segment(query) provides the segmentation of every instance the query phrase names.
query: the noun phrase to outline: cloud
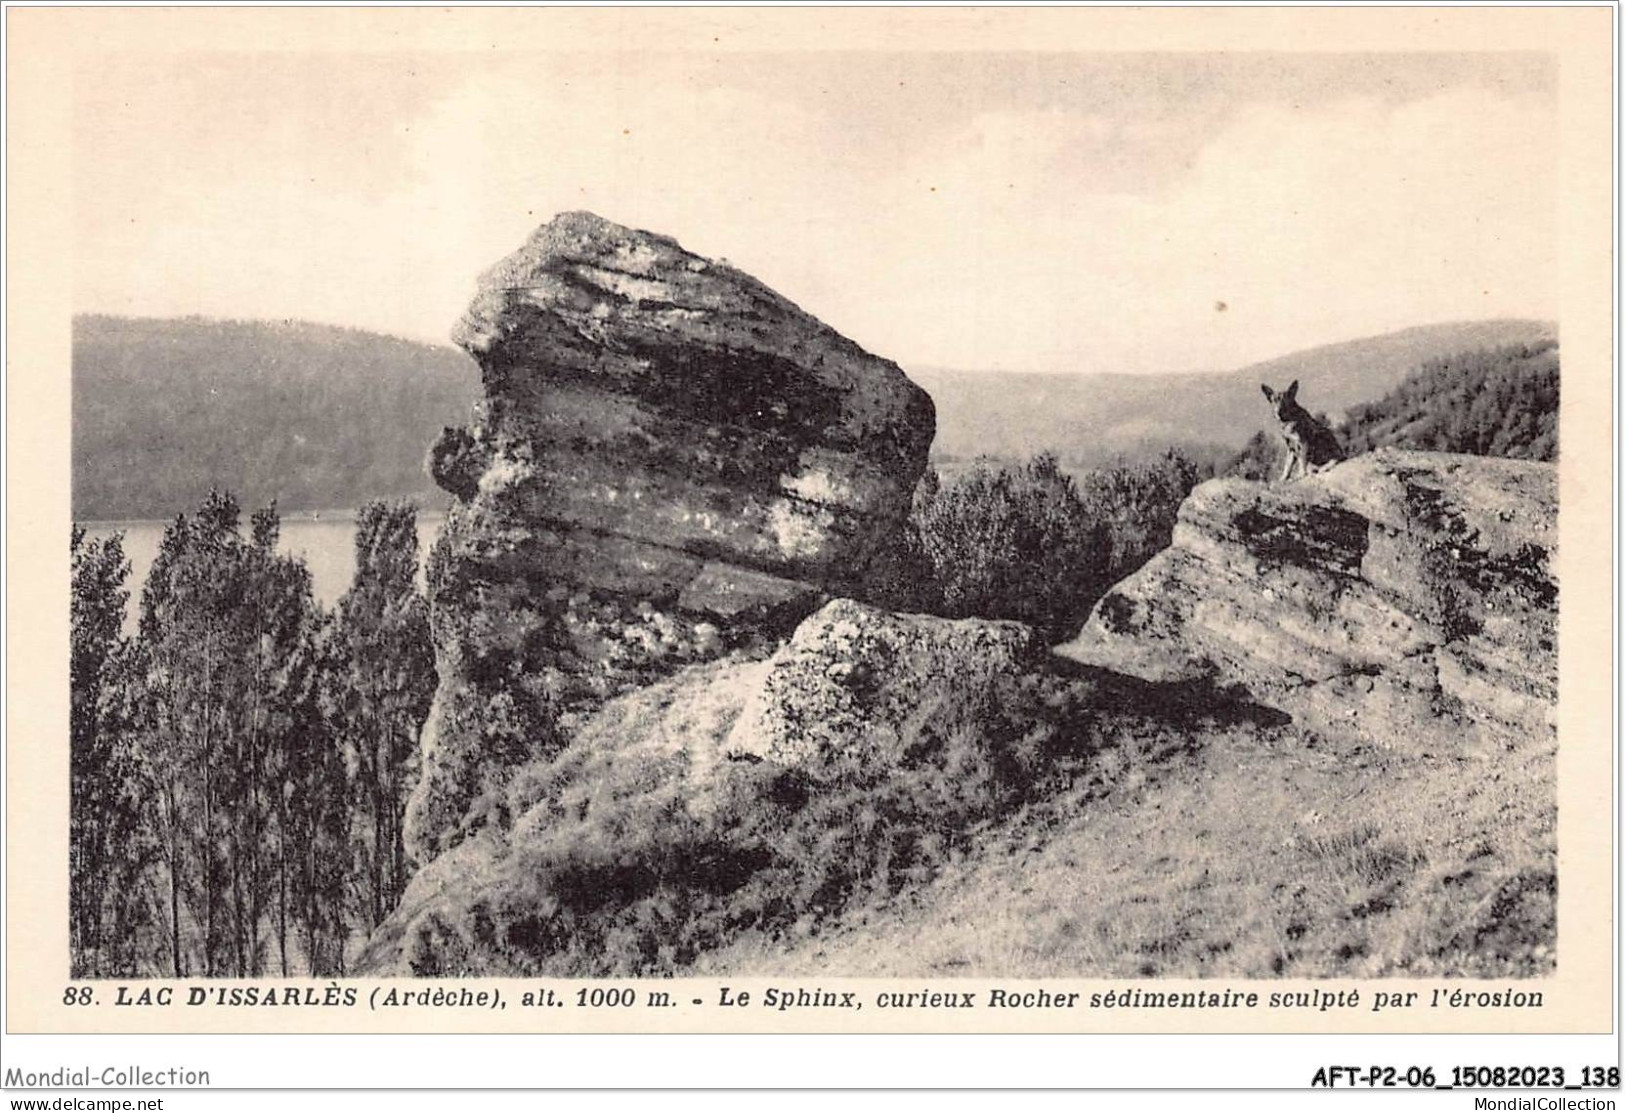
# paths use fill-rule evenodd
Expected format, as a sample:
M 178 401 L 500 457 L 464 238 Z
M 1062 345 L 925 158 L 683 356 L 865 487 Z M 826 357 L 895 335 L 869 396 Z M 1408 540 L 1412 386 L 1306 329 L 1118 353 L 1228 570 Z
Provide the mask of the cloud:
M 932 154 L 894 183 L 885 205 L 891 229 L 919 249 L 898 254 L 876 284 L 907 299 L 891 324 L 862 322 L 923 362 L 1126 371 L 1223 368 L 1307 345 L 1429 321 L 1508 315 L 1555 315 L 1554 117 L 1544 103 L 1465 88 L 1396 107 L 1361 98 L 1301 109 L 1279 104 L 1245 107 L 1211 135 L 1187 169 L 1161 188 L 1104 193 L 1075 183 L 1080 154 L 1101 146 L 1098 121 L 1050 113 L 973 120 L 947 151 Z M 906 338 L 904 331 L 926 320 L 933 324 Z
M 1426 97 L 1187 98 L 1175 112 L 1142 95 L 1115 104 L 1098 81 L 1086 99 L 981 105 L 972 87 L 947 104 L 928 97 L 885 102 L 885 65 L 869 66 L 873 97 L 860 102 L 809 72 L 794 81 L 731 83 L 724 68 L 655 55 L 632 67 L 605 57 L 539 55 L 477 62 L 356 61 L 330 80 L 308 61 L 245 76 L 223 63 L 212 70 L 115 74 L 87 86 L 77 133 L 79 306 L 109 311 L 303 317 L 442 339 L 471 294 L 475 277 L 556 211 L 579 208 L 673 235 L 700 253 L 726 256 L 871 349 L 909 364 L 1132 371 L 1223 368 L 1308 345 L 1430 321 L 1508 315 L 1555 316 L 1553 178 L 1556 111 L 1548 96 L 1461 82 Z

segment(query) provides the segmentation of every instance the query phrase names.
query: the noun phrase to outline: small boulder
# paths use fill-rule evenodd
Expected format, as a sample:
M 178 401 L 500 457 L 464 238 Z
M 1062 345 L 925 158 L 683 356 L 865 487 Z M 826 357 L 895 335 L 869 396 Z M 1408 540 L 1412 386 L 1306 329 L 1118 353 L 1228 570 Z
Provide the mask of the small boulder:
M 761 683 L 728 736 L 725 751 L 794 766 L 812 766 L 854 756 L 864 763 L 901 764 L 910 734 L 906 726 L 944 700 L 973 698 L 1001 676 L 1011 677 L 1042 670 L 1048 650 L 1030 627 L 1012 622 L 897 614 L 838 598 L 801 624 L 787 644 L 768 660 Z

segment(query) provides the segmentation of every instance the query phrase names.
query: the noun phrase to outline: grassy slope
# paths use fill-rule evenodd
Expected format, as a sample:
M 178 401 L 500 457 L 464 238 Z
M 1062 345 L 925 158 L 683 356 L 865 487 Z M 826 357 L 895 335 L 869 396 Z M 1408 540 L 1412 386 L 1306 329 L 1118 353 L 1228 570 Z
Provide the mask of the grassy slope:
M 1181 744 L 1167 738 L 1131 740 L 1100 755 L 1100 782 L 1028 811 L 988 831 L 977 853 L 957 863 L 933 884 L 889 904 L 856 909 L 787 953 L 748 939 L 713 957 L 715 969 L 745 974 L 816 973 L 862 976 L 1328 976 L 1461 974 L 1483 976 L 1545 973 L 1555 961 L 1555 826 L 1554 747 L 1540 742 L 1489 761 L 1403 756 L 1302 738 L 1294 729 L 1235 727 Z
M 1212 977 L 1519 976 L 1548 973 L 1555 962 L 1555 745 L 1548 737 L 1495 753 L 1423 753 L 1406 739 L 1392 749 L 1321 739 L 1239 693 L 1190 683 L 1149 684 L 1102 670 L 1061 666 L 1055 675 L 1000 688 L 960 681 L 928 694 L 895 726 L 898 760 L 870 768 L 838 746 L 812 782 L 723 754 L 739 713 L 759 682 L 743 661 L 706 664 L 610 703 L 559 756 L 529 764 L 505 791 L 507 813 L 520 818 L 510 838 L 455 851 L 424 869 L 357 969 L 551 976 L 691 975 Z M 854 690 L 860 715 L 885 704 L 884 685 Z

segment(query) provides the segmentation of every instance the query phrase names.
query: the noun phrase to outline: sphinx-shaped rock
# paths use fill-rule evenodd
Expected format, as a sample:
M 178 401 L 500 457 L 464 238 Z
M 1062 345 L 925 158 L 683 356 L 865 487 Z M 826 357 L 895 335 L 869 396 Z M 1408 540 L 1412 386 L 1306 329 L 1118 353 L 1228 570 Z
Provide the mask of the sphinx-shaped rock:
M 1382 449 L 1297 482 L 1269 485 L 1234 479 L 1210 481 L 1195 489 L 1180 508 L 1172 546 L 1100 599 L 1078 639 L 1058 651 L 1074 659 L 1159 681 L 1201 677 L 1246 689 L 1255 700 L 1286 712 L 1306 727 L 1390 747 L 1446 754 L 1493 753 L 1499 744 L 1552 733 L 1556 690 L 1556 473 L 1553 464 Z
M 422 780 L 408 810 L 408 839 L 421 857 L 451 844 L 482 799 L 496 800 L 504 770 L 554 745 L 557 715 L 589 710 L 614 694 L 791 629 L 829 594 L 873 598 L 894 568 L 910 498 L 935 430 L 932 400 L 892 362 L 871 355 L 751 277 L 727 265 L 688 253 L 671 238 L 621 227 L 588 213 L 564 213 L 537 230 L 522 248 L 486 272 L 454 338 L 480 365 L 485 395 L 472 426 L 446 432 L 431 453 L 430 471 L 456 499 L 429 563 L 429 583 L 440 685 L 424 738 Z

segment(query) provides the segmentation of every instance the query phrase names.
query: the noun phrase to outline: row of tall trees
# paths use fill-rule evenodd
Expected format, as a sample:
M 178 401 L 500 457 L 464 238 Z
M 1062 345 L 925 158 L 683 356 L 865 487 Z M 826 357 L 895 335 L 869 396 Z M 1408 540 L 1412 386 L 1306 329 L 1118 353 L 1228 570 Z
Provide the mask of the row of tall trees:
M 434 688 L 426 604 L 415 583 L 417 552 L 415 509 L 408 503 L 370 503 L 357 518 L 355 582 L 331 612 L 317 603 L 304 562 L 278 552 L 280 521 L 274 506 L 253 514 L 244 535 L 237 501 L 218 490 L 169 525 L 141 595 L 137 631 L 123 633 L 129 568 L 119 535 L 93 542 L 77 527 L 72 536 L 71 937 L 74 976 L 234 976 L 343 973 L 347 941 L 379 923 L 397 903 L 412 870 L 401 839 L 401 816 L 415 777 L 415 741 Z

